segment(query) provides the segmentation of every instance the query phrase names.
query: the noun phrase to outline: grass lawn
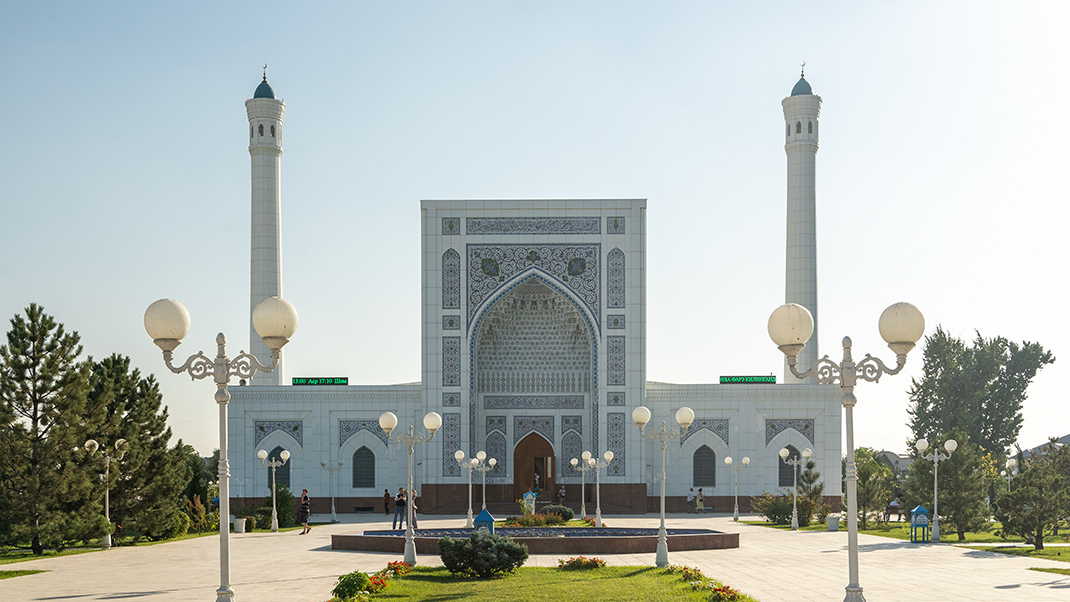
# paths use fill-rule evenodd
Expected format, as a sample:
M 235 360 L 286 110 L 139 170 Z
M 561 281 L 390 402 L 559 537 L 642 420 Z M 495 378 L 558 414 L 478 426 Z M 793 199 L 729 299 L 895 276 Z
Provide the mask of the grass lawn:
M 0 552 L 0 565 L 8 564 L 26 561 L 92 552 L 99 551 L 99 548 L 68 548 L 61 552 L 51 551 L 46 551 L 42 556 L 34 556 L 31 550 L 13 549 Z
M 964 542 L 959 542 L 957 532 L 948 526 L 941 522 L 941 543 L 1018 543 L 1023 542 L 1024 538 L 1014 537 L 1004 539 L 994 534 L 1001 528 L 1001 524 L 995 521 L 990 532 L 966 532 Z M 868 529 L 859 528 L 859 533 L 887 537 L 906 541 L 910 541 L 910 526 L 908 522 L 891 522 L 884 524 L 870 523 Z M 790 530 L 790 525 L 774 525 L 765 521 L 740 521 L 749 524 L 785 530 Z M 827 523 L 813 523 L 809 526 L 799 529 L 806 531 L 827 531 Z M 840 530 L 846 530 L 846 523 L 841 521 Z
M 664 569 L 631 566 L 633 567 L 606 567 L 588 570 L 567 570 L 539 567 L 522 567 L 515 573 L 499 579 L 471 580 L 454 577 L 444 568 L 417 567 L 408 575 L 391 578 L 386 588 L 373 598 L 393 601 L 414 600 L 446 601 L 444 600 L 531 602 L 559 602 L 573 600 L 597 600 L 601 602 L 633 602 L 637 600 L 680 601 L 707 601 L 711 592 L 694 590 L 679 574 L 673 574 Z M 755 602 L 753 598 L 743 596 L 742 601 Z
M 5 579 L 26 575 L 47 572 L 40 570 L 0 570 L 0 580 Z
M 1070 569 L 1054 568 L 1042 568 L 1034 567 L 1029 569 L 1031 570 L 1040 572 L 1044 572 L 1070 576 Z
M 999 546 L 995 547 L 983 546 L 962 546 L 973 550 L 986 551 L 1013 555 L 1034 558 L 1042 558 L 1070 563 L 1070 547 L 1062 546 L 1053 546 L 1045 548 L 1041 550 L 1036 550 L 1031 547 L 1008 547 Z

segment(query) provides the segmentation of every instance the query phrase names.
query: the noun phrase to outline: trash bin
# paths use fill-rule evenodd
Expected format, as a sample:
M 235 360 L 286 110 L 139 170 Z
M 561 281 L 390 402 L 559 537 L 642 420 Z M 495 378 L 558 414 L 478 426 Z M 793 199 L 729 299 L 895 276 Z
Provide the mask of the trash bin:
M 245 529 L 246 519 L 244 518 L 236 518 L 233 520 L 234 528 L 234 533 L 244 533 Z
M 839 527 L 839 515 L 830 515 L 827 519 L 828 531 L 838 531 Z

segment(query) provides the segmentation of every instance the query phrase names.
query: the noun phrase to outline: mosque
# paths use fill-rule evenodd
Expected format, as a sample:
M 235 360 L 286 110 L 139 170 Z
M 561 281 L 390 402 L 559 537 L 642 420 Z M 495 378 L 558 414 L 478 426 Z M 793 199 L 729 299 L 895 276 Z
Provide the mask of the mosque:
M 567 505 L 579 508 L 584 478 L 590 514 L 593 474 L 581 475 L 569 462 L 587 451 L 600 458 L 610 450 L 614 458 L 600 473 L 602 510 L 610 514 L 658 511 L 662 468 L 661 443 L 644 438 L 630 416 L 637 406 L 646 405 L 654 416 L 648 429 L 675 425 L 676 410 L 690 406 L 696 418 L 685 435 L 666 444 L 666 510 L 683 511 L 688 490 L 702 488 L 707 506 L 718 512 L 732 511 L 736 469 L 747 456 L 750 465 L 738 472 L 740 509 L 749 509 L 749 496 L 792 486 L 792 468 L 780 460 L 778 451 L 811 448 L 829 500 L 838 508 L 841 491 L 841 412 L 839 388 L 799 381 L 787 371 L 780 385 L 774 377 L 722 376 L 717 383 L 680 385 L 649 381 L 646 370 L 646 199 L 539 199 L 531 200 L 423 200 L 420 206 L 422 263 L 422 381 L 377 387 L 310 375 L 284 380 L 282 367 L 241 387 L 232 387 L 228 424 L 232 498 L 247 503 L 269 495 L 270 471 L 256 457 L 261 448 L 275 457 L 288 449 L 290 460 L 277 471 L 277 479 L 297 492 L 306 487 L 313 494 L 313 512 L 330 512 L 331 468 L 337 513 L 379 510 L 385 489 L 394 493 L 407 481 L 408 450 L 390 441 L 377 422 L 383 411 L 395 412 L 402 432 L 411 424 L 421 433 L 424 414 L 438 412 L 443 424 L 430 442 L 415 446 L 413 462 L 420 512 L 464 514 L 467 507 L 469 474 L 453 456 L 460 449 L 467 458 L 482 450 L 498 463 L 484 475 L 475 474 L 477 512 L 480 478 L 485 475 L 487 506 L 492 512 L 517 513 L 516 501 L 538 482 L 546 501 L 564 485 Z M 787 166 L 786 299 L 807 307 L 815 319 L 815 335 L 798 360 L 803 367 L 818 359 L 815 183 L 821 101 L 803 75 L 783 102 Z M 265 78 L 246 102 L 252 172 L 251 309 L 268 296 L 281 295 L 280 182 L 284 105 Z M 270 363 L 269 351 L 250 327 L 250 347 L 263 364 Z

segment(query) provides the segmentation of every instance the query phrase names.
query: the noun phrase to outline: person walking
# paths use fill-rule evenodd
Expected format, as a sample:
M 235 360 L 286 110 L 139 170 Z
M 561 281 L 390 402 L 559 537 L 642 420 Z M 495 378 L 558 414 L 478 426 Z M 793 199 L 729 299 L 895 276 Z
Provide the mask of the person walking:
M 563 483 L 559 488 L 558 495 L 558 504 L 563 506 L 565 502 L 566 494 L 566 489 Z
M 700 512 L 704 512 L 704 497 L 702 492 L 702 488 L 699 488 L 695 499 L 697 511 Z
M 690 488 L 686 498 L 688 507 L 688 513 L 693 513 L 694 509 L 695 497 L 694 488 Z
M 384 507 L 384 513 L 389 516 L 390 513 L 390 506 L 391 496 L 388 489 L 384 489 L 384 495 L 383 499 Z
M 310 516 L 310 500 L 307 489 L 303 489 L 300 501 L 298 516 L 298 522 L 303 525 L 302 535 L 308 533 L 311 529 L 308 524 Z
M 399 490 L 394 499 L 395 505 L 395 509 L 392 529 L 397 529 L 399 524 L 403 526 L 405 525 L 406 515 L 405 516 L 406 497 L 404 487 L 399 487 Z

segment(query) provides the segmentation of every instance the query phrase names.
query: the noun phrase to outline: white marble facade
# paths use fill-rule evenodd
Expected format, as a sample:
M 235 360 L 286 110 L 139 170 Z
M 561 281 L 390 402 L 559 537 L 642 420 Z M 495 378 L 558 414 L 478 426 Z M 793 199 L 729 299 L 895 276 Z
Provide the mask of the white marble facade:
M 674 385 L 646 380 L 646 200 L 553 200 L 427 200 L 422 202 L 422 382 L 389 386 L 249 386 L 232 388 L 229 425 L 233 498 L 259 498 L 268 492 L 269 473 L 256 458 L 257 449 L 287 448 L 292 454 L 286 472 L 292 491 L 307 488 L 322 500 L 328 496 L 329 478 L 320 461 L 345 463 L 334 482 L 339 512 L 379 507 L 384 490 L 395 492 L 405 479 L 407 454 L 398 444 L 389 445 L 376 420 L 384 410 L 395 411 L 403 429 L 431 410 L 443 415 L 443 426 L 431 443 L 415 447 L 414 480 L 423 497 L 422 511 L 461 512 L 468 477 L 452 457 L 458 448 L 470 456 L 480 449 L 499 460 L 498 467 L 487 475 L 488 490 L 496 487 L 495 499 L 512 502 L 514 493 L 530 487 L 537 472 L 543 486 L 565 484 L 571 498 L 578 498 L 580 476 L 567 462 L 582 451 L 614 451 L 615 459 L 602 474 L 604 508 L 632 511 L 654 509 L 660 486 L 660 447 L 640 436 L 630 414 L 640 403 L 651 408 L 654 428 L 685 404 L 695 411 L 696 421 L 684 440 L 669 442 L 667 492 L 678 510 L 689 487 L 700 487 L 717 511 L 730 511 L 734 473 L 722 460 L 750 456 L 751 465 L 740 473 L 741 507 L 746 497 L 780 489 L 784 477 L 778 453 L 781 447 L 812 448 L 828 496 L 840 497 L 840 394 L 838 388 L 799 383 Z

